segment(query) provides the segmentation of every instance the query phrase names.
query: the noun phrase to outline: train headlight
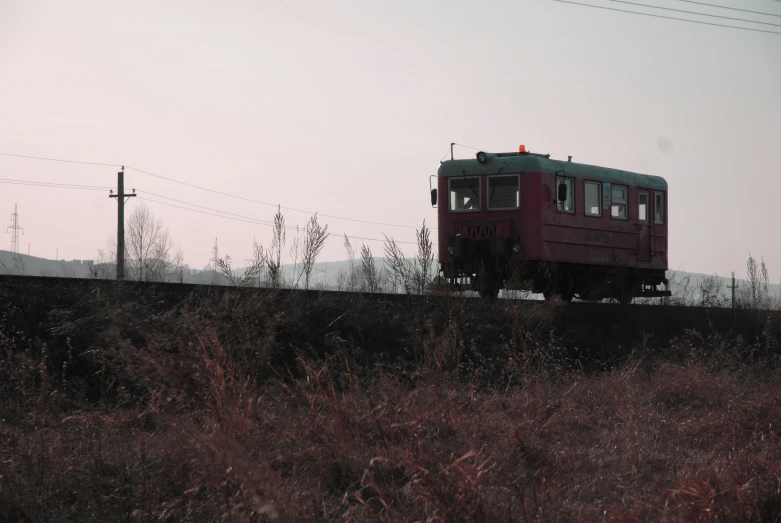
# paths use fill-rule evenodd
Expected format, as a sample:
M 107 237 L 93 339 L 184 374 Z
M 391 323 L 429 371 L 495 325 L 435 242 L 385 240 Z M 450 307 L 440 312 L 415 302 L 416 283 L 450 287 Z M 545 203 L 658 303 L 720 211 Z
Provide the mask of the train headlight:
M 478 162 L 481 163 L 485 163 L 487 160 L 487 154 L 484 152 L 481 151 L 477 153 L 476 157 Z
M 517 245 L 514 245 L 512 249 L 514 253 L 518 254 L 521 250 L 521 249 L 520 245 L 516 244 Z
M 452 256 L 454 254 L 454 250 L 452 246 L 451 246 L 447 248 L 447 252 Z

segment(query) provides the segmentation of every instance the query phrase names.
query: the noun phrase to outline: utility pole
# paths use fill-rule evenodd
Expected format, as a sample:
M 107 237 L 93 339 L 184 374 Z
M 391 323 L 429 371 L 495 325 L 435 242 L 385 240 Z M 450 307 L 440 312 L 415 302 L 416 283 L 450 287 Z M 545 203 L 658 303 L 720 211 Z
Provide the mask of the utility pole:
M 733 270 L 732 275 L 732 285 L 728 287 L 731 291 L 731 303 L 733 311 L 734 311 L 735 307 L 735 291 L 738 287 L 738 286 L 735 281 L 735 274 Z
M 19 231 L 24 229 L 19 225 L 18 216 L 18 206 L 16 203 L 15 206 L 14 213 L 10 216 L 12 216 L 12 225 L 8 226 L 6 230 L 10 229 L 12 232 L 12 252 L 17 255 L 19 251 Z
M 110 198 L 116 198 L 118 205 L 117 240 L 117 275 L 116 280 L 123 281 L 125 276 L 124 267 L 125 258 L 124 253 L 125 242 L 124 239 L 124 206 L 126 202 L 125 198 L 136 197 L 135 189 L 131 195 L 124 192 L 124 167 L 123 165 L 121 171 L 117 173 L 118 177 L 118 190 L 116 196 L 110 190 Z
M 9 228 L 12 232 L 12 247 L 14 267 L 14 273 L 17 274 L 21 272 L 23 265 L 19 253 L 19 231 L 24 229 L 19 225 L 18 214 L 18 205 L 15 204 L 14 212 L 12 215 L 12 225 L 7 227 L 7 231 Z
M 218 242 L 216 237 L 214 246 L 212 250 L 212 259 L 210 260 L 213 264 L 213 269 L 216 274 L 217 270 L 217 263 L 219 259 L 218 252 Z

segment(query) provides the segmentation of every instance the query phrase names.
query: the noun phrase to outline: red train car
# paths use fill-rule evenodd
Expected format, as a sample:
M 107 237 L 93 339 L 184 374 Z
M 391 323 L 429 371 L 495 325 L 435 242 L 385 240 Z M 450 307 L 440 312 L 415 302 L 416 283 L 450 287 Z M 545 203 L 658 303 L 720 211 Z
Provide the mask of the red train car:
M 438 238 L 441 275 L 456 288 L 466 283 L 485 296 L 496 296 L 501 288 L 528 290 L 548 296 L 556 293 L 568 301 L 574 297 L 586 300 L 614 298 L 626 303 L 637 297 L 668 296 L 666 273 L 668 266 L 668 229 L 667 182 L 660 177 L 589 165 L 551 159 L 549 155 L 529 153 L 522 145 L 517 153 L 477 153 L 476 159 L 443 161 L 438 171 L 436 189 L 432 189 L 432 204 L 438 206 Z M 438 195 L 444 196 L 437 204 Z

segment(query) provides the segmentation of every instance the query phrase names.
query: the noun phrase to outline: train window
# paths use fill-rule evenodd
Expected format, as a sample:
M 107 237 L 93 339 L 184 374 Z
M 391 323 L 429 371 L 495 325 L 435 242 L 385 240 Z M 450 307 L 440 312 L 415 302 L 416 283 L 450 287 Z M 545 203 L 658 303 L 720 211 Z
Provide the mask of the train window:
M 648 213 L 649 199 L 647 193 L 638 193 L 638 221 L 648 221 Z
M 487 185 L 488 196 L 487 200 L 488 209 L 496 210 L 503 209 L 518 209 L 520 193 L 519 188 L 519 175 L 504 175 L 500 176 L 490 176 L 487 178 L 488 186 Z
M 557 178 L 557 189 L 556 193 L 558 196 L 558 187 L 564 184 L 567 188 L 565 201 L 557 201 L 557 209 L 559 212 L 574 213 L 574 188 L 573 179 L 569 178 Z
M 480 177 L 465 177 L 463 178 L 449 178 L 450 205 L 450 210 L 459 212 L 470 211 L 480 211 Z
M 601 190 L 599 182 L 585 182 L 584 186 L 585 190 L 585 214 L 588 216 L 601 216 Z
M 611 217 L 619 219 L 627 219 L 627 188 L 613 185 L 611 192 Z
M 660 192 L 655 192 L 654 213 L 654 223 L 659 224 L 664 224 L 664 193 Z

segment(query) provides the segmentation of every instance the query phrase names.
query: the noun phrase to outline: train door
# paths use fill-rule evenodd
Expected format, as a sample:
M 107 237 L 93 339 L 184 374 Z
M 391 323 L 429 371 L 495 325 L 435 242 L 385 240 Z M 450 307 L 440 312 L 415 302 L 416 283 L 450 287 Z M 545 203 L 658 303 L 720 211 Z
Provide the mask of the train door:
M 645 191 L 638 191 L 637 233 L 638 247 L 638 261 L 650 261 L 651 255 L 651 238 L 649 222 L 650 210 L 650 201 L 649 192 Z

